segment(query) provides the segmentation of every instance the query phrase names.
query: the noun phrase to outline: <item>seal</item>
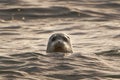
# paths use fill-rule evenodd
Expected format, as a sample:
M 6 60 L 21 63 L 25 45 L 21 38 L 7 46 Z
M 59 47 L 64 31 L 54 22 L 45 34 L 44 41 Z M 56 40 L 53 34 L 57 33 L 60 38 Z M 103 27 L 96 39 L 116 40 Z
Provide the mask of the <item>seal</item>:
M 49 53 L 57 52 L 68 53 L 73 53 L 72 47 L 71 43 L 70 38 L 67 34 L 63 33 L 55 33 L 51 35 L 49 39 L 46 52 Z

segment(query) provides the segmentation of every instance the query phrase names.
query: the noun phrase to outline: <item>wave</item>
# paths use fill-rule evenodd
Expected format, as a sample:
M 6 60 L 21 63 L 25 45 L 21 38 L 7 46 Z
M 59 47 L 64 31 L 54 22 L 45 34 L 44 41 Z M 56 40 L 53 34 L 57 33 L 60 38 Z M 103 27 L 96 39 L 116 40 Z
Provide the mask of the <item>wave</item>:
M 77 79 L 75 80 L 82 79 L 87 79 L 87 78 L 95 80 L 97 79 L 96 76 L 102 80 L 103 78 L 107 79 L 108 78 L 112 78 L 116 79 L 120 78 L 118 76 L 119 72 L 113 75 L 114 71 L 115 70 L 111 71 L 111 67 L 105 64 L 105 62 L 102 63 L 98 57 L 91 55 L 85 55 L 78 53 L 70 57 L 64 57 L 52 56 L 46 55 L 39 53 L 31 52 L 28 52 L 24 53 L 14 54 L 7 56 L 0 56 L 0 64 L 1 62 L 0 69 L 0 74 L 3 78 L 2 79 L 6 78 L 7 79 L 29 79 L 27 80 L 32 79 L 38 80 L 41 79 L 57 79 L 70 80 Z M 110 72 L 108 72 L 104 71 L 106 70 Z M 111 51 L 109 52 L 114 52 L 112 51 Z M 40 75 L 42 76 L 39 76 Z
M 98 55 L 109 56 L 118 56 L 119 58 L 120 54 L 120 49 L 111 49 L 113 50 L 103 51 L 98 53 L 94 53 Z
M 20 8 L 6 9 L 0 9 L 0 16 L 1 18 L 10 20 L 11 19 L 31 19 L 46 18 L 72 18 L 75 17 L 75 18 L 79 17 L 77 18 L 82 17 L 92 17 L 89 15 L 81 12 L 73 11 L 66 7 L 62 7 L 52 6 L 54 7 L 44 8 Z

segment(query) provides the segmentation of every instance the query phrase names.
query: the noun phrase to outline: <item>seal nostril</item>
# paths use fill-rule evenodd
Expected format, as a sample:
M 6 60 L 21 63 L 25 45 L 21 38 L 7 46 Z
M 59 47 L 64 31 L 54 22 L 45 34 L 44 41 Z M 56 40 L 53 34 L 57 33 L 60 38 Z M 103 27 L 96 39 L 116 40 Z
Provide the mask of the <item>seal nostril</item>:
M 58 43 L 61 43 L 59 40 Z
M 59 44 L 63 44 L 63 41 L 59 40 L 56 42 Z

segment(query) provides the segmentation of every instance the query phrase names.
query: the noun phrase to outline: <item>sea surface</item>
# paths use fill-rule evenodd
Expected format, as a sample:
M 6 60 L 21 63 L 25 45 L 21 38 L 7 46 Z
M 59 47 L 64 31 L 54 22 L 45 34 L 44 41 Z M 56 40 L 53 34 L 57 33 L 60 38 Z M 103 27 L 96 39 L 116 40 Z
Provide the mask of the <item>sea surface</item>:
M 120 80 L 120 0 L 0 0 L 0 80 Z M 65 33 L 70 36 L 73 47 L 73 52 L 72 56 L 62 57 L 48 56 L 46 52 L 47 43 L 49 38 L 53 33 Z

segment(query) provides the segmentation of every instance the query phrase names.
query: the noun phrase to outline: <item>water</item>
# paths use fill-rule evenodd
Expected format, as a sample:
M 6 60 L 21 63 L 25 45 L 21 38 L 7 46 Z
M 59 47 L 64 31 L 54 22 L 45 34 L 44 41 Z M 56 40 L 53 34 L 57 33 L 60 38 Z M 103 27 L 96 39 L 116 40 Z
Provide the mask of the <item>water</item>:
M 62 0 L 33 0 L 35 1 L 27 0 L 0 0 L 0 45 L 1 43 L 0 50 L 0 80 L 119 80 L 120 78 L 120 58 L 119 60 L 120 54 L 120 8 L 119 10 L 120 5 L 120 1 L 118 0 L 73 0 L 66 0 L 68 1 Z M 44 55 L 46 54 L 46 50 L 48 39 L 52 33 L 56 33 L 58 32 L 67 33 L 70 37 L 72 42 L 74 54 L 70 57 L 56 57 Z

